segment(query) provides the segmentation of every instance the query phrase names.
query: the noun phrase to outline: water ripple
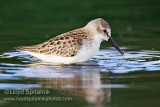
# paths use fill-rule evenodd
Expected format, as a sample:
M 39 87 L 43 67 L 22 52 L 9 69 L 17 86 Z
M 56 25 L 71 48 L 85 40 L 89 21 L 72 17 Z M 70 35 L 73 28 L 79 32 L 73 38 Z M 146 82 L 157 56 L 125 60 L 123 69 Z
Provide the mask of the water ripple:
M 62 77 L 69 78 L 73 76 L 74 75 L 69 74 L 63 75 L 57 73 L 66 73 L 73 72 L 71 73 L 95 72 L 104 72 L 121 73 L 125 73 L 137 71 L 159 71 L 160 69 L 160 51 L 147 50 L 135 51 L 131 51 L 125 52 L 125 56 L 121 56 L 116 50 L 110 49 L 108 50 L 100 50 L 96 56 L 94 58 L 87 62 L 77 64 L 67 65 L 57 65 L 49 63 L 45 63 L 25 53 L 21 52 L 8 52 L 1 55 L 0 56 L 0 61 L 3 63 L 0 63 L 0 77 L 3 77 L 3 79 L 5 75 L 7 79 L 8 76 L 17 77 L 25 77 L 50 78 Z M 124 48 L 124 50 L 126 49 L 128 48 Z

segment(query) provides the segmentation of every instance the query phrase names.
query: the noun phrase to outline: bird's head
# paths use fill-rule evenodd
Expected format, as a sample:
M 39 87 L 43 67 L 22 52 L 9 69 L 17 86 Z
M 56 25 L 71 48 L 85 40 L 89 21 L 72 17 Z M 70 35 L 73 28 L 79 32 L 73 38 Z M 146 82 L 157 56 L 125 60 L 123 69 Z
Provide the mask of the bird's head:
M 115 41 L 112 39 L 111 34 L 111 29 L 109 25 L 105 20 L 101 18 L 97 18 L 97 19 L 91 21 L 84 27 L 86 28 L 90 31 L 88 32 L 92 32 L 90 33 L 96 37 L 96 39 L 99 39 L 107 41 L 117 49 L 121 54 L 122 56 L 124 54 Z

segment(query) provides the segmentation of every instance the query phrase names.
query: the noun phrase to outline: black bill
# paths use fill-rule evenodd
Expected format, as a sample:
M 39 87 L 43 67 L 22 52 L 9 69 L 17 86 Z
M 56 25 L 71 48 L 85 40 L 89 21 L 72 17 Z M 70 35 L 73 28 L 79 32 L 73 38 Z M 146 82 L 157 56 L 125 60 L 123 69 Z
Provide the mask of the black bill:
M 120 55 L 124 55 L 124 54 L 117 44 L 116 43 L 112 38 L 111 36 L 110 39 L 107 41 L 112 45 L 122 54 Z

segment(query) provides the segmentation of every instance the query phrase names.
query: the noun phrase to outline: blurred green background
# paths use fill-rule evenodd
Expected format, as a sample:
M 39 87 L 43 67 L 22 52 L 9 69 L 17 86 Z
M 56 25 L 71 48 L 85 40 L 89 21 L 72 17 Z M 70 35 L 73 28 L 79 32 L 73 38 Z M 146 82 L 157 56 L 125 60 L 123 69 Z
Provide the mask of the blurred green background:
M 160 16 L 159 12 L 160 8 L 160 1 L 158 0 L 108 0 L 56 0 L 11 0 L 1 0 L 0 5 L 0 52 L 2 53 L 6 51 L 14 50 L 14 46 L 27 45 L 31 45 L 43 42 L 44 41 L 60 34 L 77 28 L 82 27 L 88 23 L 89 21 L 100 17 L 106 20 L 110 25 L 112 29 L 112 36 L 117 42 L 120 46 L 143 46 L 143 48 L 151 49 L 153 48 L 159 49 L 159 45 L 160 35 L 159 37 L 160 31 Z M 105 48 L 105 46 L 112 46 L 110 45 L 105 45 L 105 42 L 102 43 L 102 48 Z

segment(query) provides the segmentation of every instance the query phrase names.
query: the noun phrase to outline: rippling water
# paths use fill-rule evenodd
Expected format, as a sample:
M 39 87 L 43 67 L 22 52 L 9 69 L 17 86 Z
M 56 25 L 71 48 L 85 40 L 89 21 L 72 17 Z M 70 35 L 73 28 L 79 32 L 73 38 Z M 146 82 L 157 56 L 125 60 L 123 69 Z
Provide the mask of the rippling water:
M 110 105 L 111 103 L 111 99 L 115 100 L 116 96 L 111 94 L 113 90 L 116 94 L 117 89 L 121 90 L 123 94 L 124 92 L 120 89 L 125 89 L 130 90 L 136 88 L 136 93 L 143 89 L 147 88 L 156 91 L 153 89 L 160 79 L 158 79 L 159 75 L 160 65 L 160 51 L 149 50 L 133 51 L 126 51 L 124 56 L 122 56 L 114 49 L 110 48 L 106 50 L 100 50 L 96 56 L 88 62 L 69 65 L 58 65 L 41 61 L 23 52 L 11 52 L 3 53 L 0 57 L 0 90 L 2 91 L 8 89 L 24 90 L 25 89 L 50 89 L 55 91 L 62 91 L 58 94 L 62 95 L 73 96 L 75 101 L 87 101 L 89 105 L 93 103 L 103 106 L 105 101 L 105 104 Z M 128 49 L 127 47 L 121 47 L 124 51 Z M 154 72 L 150 74 L 146 75 L 147 71 Z M 127 96 L 123 96 L 123 100 L 130 96 L 125 95 Z M 155 81 L 153 85 L 151 81 Z M 84 99 L 80 100 L 79 97 Z M 7 102 L 1 102 L 4 104 Z M 119 93 L 120 97 L 122 95 Z M 144 94 L 141 93 L 143 97 Z M 129 73 L 133 73 L 132 75 Z
M 47 74 L 49 73 L 66 72 L 74 72 L 78 73 L 85 72 L 102 72 L 121 73 L 127 73 L 135 71 L 156 71 L 160 70 L 160 51 L 148 50 L 135 51 L 131 51 L 125 52 L 125 56 L 121 56 L 117 51 L 113 49 L 108 49 L 110 50 L 100 50 L 96 56 L 88 62 L 75 64 L 69 65 L 58 65 L 41 61 L 40 62 L 37 58 L 33 57 L 26 53 L 22 52 L 8 52 L 1 55 L 0 54 L 0 59 L 2 63 L 0 63 L 1 69 L 1 75 L 5 76 L 10 75 L 13 77 L 15 76 L 34 77 L 38 78 L 39 77 L 49 77 L 54 78 L 54 75 Z M 127 49 L 126 47 L 122 47 L 123 50 Z M 16 63 L 11 63 L 13 59 Z M 49 72 L 44 75 L 45 72 Z M 36 74 L 38 73 L 39 75 Z

